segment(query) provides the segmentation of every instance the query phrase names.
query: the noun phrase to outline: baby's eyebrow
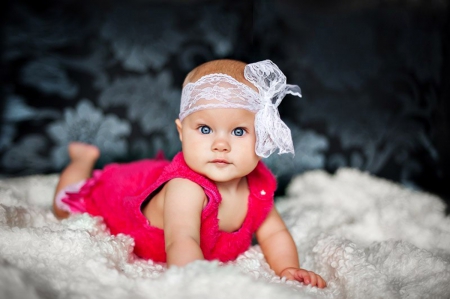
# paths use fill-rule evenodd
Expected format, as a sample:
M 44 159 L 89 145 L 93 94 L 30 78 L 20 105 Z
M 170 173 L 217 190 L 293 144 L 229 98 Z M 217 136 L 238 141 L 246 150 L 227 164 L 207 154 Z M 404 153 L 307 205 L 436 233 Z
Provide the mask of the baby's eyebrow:
M 236 124 L 244 126 L 250 126 L 254 125 L 254 121 L 252 120 L 239 120 L 234 122 L 236 123 Z
M 199 118 L 194 119 L 193 122 L 194 123 L 198 124 L 201 123 L 207 123 L 207 119 L 206 121 L 204 118 L 197 117 Z

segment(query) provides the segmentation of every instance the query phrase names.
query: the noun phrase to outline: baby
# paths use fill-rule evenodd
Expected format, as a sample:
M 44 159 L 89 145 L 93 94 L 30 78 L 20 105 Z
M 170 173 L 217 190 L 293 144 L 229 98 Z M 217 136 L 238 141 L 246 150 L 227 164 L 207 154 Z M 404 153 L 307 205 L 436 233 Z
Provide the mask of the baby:
M 175 156 L 171 162 L 162 159 L 146 160 L 123 164 L 111 164 L 92 173 L 93 167 L 100 154 L 95 146 L 79 143 L 70 143 L 69 148 L 70 163 L 61 174 L 54 202 L 55 215 L 59 218 L 69 217 L 70 213 L 88 213 L 95 216 L 102 216 L 112 234 L 124 233 L 135 239 L 134 253 L 143 258 L 178 266 L 202 259 L 226 262 L 234 259 L 249 248 L 254 233 L 268 263 L 277 275 L 322 288 L 327 286 L 322 277 L 313 272 L 300 268 L 296 246 L 283 221 L 274 206 L 273 198 L 276 187 L 276 181 L 273 175 L 260 160 L 278 149 L 279 153 L 294 153 L 290 131 L 280 118 L 277 107 L 287 93 L 300 96 L 299 86 L 286 84 L 286 78 L 276 65 L 269 60 L 248 64 L 232 60 L 217 60 L 200 65 L 188 74 L 183 85 L 179 118 L 175 121 L 183 151 Z

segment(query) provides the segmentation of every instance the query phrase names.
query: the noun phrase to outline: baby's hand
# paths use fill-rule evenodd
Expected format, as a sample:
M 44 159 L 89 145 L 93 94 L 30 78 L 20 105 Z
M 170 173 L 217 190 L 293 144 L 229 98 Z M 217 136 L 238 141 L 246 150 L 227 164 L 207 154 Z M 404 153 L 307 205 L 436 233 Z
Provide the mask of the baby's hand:
M 322 277 L 314 272 L 299 268 L 285 268 L 280 274 L 281 277 L 285 277 L 290 280 L 296 280 L 305 284 L 309 284 L 312 286 L 316 286 L 320 288 L 322 288 L 326 287 L 326 283 Z

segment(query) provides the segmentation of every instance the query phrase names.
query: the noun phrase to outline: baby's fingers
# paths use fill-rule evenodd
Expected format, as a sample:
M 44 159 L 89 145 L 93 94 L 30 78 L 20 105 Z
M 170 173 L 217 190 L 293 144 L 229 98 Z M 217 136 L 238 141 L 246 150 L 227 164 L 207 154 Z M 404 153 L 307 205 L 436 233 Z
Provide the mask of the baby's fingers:
M 324 279 L 319 275 L 317 275 L 317 281 L 318 279 L 317 285 L 319 288 L 323 288 L 326 287 L 326 283 Z
M 301 269 L 295 272 L 295 279 L 306 284 L 310 284 L 312 286 L 316 286 L 320 288 L 324 288 L 326 285 L 326 283 L 321 276 L 313 272 L 304 270 L 305 269 Z
M 294 276 L 295 280 L 302 282 L 306 283 L 304 284 L 308 284 L 311 282 L 310 275 L 309 271 L 302 269 L 297 269 L 299 270 L 295 271 Z
M 311 286 L 317 286 L 318 288 L 322 288 L 326 287 L 326 283 L 324 279 L 319 275 L 313 272 L 310 272 L 311 282 Z
M 310 282 L 311 286 L 317 286 L 317 275 L 313 272 L 309 271 Z

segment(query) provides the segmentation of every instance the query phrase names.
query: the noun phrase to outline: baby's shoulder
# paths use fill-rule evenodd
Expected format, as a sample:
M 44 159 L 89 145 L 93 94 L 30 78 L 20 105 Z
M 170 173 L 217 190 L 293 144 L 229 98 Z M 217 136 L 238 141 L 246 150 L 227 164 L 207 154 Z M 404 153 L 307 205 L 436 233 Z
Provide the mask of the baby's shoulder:
M 206 198 L 205 192 L 203 188 L 198 184 L 188 179 L 182 178 L 173 178 L 168 181 L 164 186 L 165 192 L 166 197 L 187 198 L 196 198 L 202 200 Z
M 167 181 L 166 185 L 168 186 L 175 187 L 190 188 L 195 189 L 199 189 L 203 190 L 203 188 L 197 183 L 189 179 L 180 177 L 176 177 Z

